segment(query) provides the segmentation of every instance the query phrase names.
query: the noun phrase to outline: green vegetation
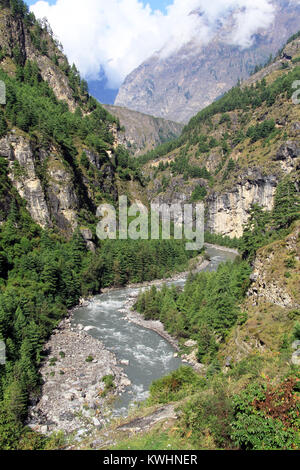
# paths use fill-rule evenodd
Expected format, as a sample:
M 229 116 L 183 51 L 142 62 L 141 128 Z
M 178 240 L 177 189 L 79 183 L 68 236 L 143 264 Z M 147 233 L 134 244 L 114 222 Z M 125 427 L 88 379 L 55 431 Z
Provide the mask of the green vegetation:
M 249 127 L 248 131 L 247 132 L 247 137 L 251 137 L 251 142 L 253 143 L 259 140 L 260 139 L 265 139 L 274 131 L 275 127 L 275 121 L 273 120 L 267 120 L 262 123 L 255 126 Z
M 163 287 L 161 291 L 153 287 L 148 291 L 141 293 L 135 307 L 139 313 L 144 315 L 146 319 L 159 320 L 163 322 L 167 330 L 172 334 L 180 338 L 191 338 L 198 341 L 199 349 L 198 357 L 201 361 L 205 360 L 211 362 L 218 350 L 218 338 L 224 338 L 237 321 L 240 313 L 238 306 L 249 285 L 249 277 L 251 270 L 246 262 L 238 261 L 233 264 L 229 263 L 220 267 L 217 273 L 200 273 L 195 276 L 190 276 L 182 292 L 175 287 L 171 288 Z
M 199 154 L 207 154 L 212 148 L 220 147 L 226 156 L 230 151 L 233 148 L 250 136 L 252 143 L 272 136 L 276 134 L 275 123 L 272 119 L 268 119 L 254 126 L 246 127 L 249 118 L 248 114 L 265 105 L 270 109 L 278 99 L 283 99 L 290 100 L 293 93 L 292 83 L 300 78 L 300 67 L 296 66 L 291 70 L 287 70 L 281 75 L 268 84 L 265 78 L 255 85 L 243 87 L 239 84 L 228 92 L 220 99 L 199 112 L 185 127 L 182 134 L 179 138 L 148 153 L 138 159 L 139 164 L 143 165 L 157 158 L 162 157 L 176 150 L 181 147 L 184 151 L 184 156 L 187 160 L 187 150 L 192 146 L 198 146 L 198 150 Z M 219 114 L 221 115 L 217 127 L 226 126 L 227 130 L 222 139 L 217 139 L 203 133 L 203 126 L 213 127 L 212 119 Z M 237 132 L 229 133 L 231 125 L 231 119 L 229 113 L 233 111 L 237 111 L 242 112 L 241 123 L 246 130 L 245 133 L 241 128 Z
M 174 176 L 183 174 L 185 178 L 201 178 L 209 180 L 212 178 L 210 174 L 205 167 L 201 168 L 195 165 L 191 165 L 189 162 L 189 158 L 182 155 L 176 158 L 175 161 L 170 164 L 170 169 Z
M 248 321 L 248 313 L 244 309 L 245 296 L 250 284 L 251 262 L 259 248 L 286 237 L 299 218 L 299 194 L 294 177 L 290 175 L 282 180 L 277 189 L 273 212 L 264 211 L 259 207 L 254 205 L 242 239 L 232 241 L 207 235 L 212 241 L 238 247 L 242 252 L 244 260 L 237 258 L 236 262 L 221 265 L 216 273 L 202 273 L 190 276 L 183 290 L 174 287 L 158 290 L 154 287 L 140 294 L 135 308 L 148 319 L 156 319 L 162 321 L 169 332 L 177 337 L 184 344 L 188 337 L 198 342 L 198 360 L 206 366 L 205 372 L 197 379 L 191 369 L 183 368 L 153 383 L 148 405 L 176 402 L 181 411 L 176 433 L 157 430 L 156 437 L 146 434 L 141 442 L 141 446 L 146 446 L 147 436 L 157 443 L 165 436 L 168 442 L 177 442 L 178 448 L 262 450 L 299 449 L 300 445 L 299 427 L 300 423 L 300 377 L 296 367 L 289 365 L 292 341 L 300 337 L 299 312 L 293 310 L 288 315 L 289 325 L 281 339 L 278 352 L 274 352 L 275 342 L 271 351 L 248 350 L 248 354 L 240 361 L 233 362 L 231 357 L 225 360 L 228 368 L 224 370 L 225 352 L 233 341 L 236 348 L 240 347 L 239 332 Z M 282 260 L 292 279 L 292 271 L 298 269 L 294 251 Z M 259 328 L 271 328 L 260 319 Z M 253 329 L 255 323 L 252 316 L 248 327 Z M 124 448 L 130 447 L 132 440 L 127 440 Z M 282 328 L 283 317 L 275 328 Z M 267 315 L 268 310 L 265 306 L 262 311 Z M 273 323 L 275 314 L 270 316 Z M 281 262 L 278 257 L 277 264 Z
M 164 377 L 153 382 L 150 388 L 150 396 L 146 403 L 151 406 L 157 404 L 164 404 L 181 400 L 187 396 L 193 395 L 203 388 L 206 383 L 205 379 L 196 374 L 190 367 L 183 366 L 166 377 Z
M 0 157 L 0 168 L 1 223 L 0 232 L 0 339 L 6 343 L 7 360 L 5 365 L 0 365 L 0 449 L 13 449 L 47 447 L 52 440 L 36 437 L 24 427 L 29 401 L 39 395 L 41 380 L 38 369 L 44 356 L 43 346 L 53 330 L 67 313 L 67 309 L 77 305 L 80 297 L 99 293 L 101 288 L 111 286 L 122 286 L 129 282 L 140 282 L 169 275 L 174 270 L 186 268 L 193 253 L 185 251 L 184 241 L 109 241 L 95 242 L 95 253 L 89 251 L 79 229 L 66 240 L 56 227 L 52 230 L 43 230 L 33 222 L 26 209 L 26 204 L 19 196 L 9 180 L 7 158 Z M 62 55 L 54 61 L 64 73 L 70 85 L 77 108 L 74 113 L 70 112 L 66 103 L 57 99 L 48 84 L 42 80 L 37 63 L 28 60 L 24 61 L 20 50 L 15 49 L 12 59 L 14 63 L 13 73 L 9 74 L 0 69 L 0 79 L 6 81 L 7 105 L 0 108 L 0 137 L 13 129 L 16 135 L 24 135 L 35 149 L 54 148 L 57 156 L 73 175 L 80 206 L 79 222 L 93 229 L 95 222 L 95 203 L 112 198 L 109 189 L 101 193 L 95 188 L 104 178 L 108 168 L 122 180 L 138 179 L 142 182 L 140 173 L 126 151 L 121 147 L 114 149 L 114 140 L 111 130 L 112 124 L 118 128 L 119 124 L 97 101 L 88 95 L 86 83 L 81 79 L 75 66 L 70 67 L 67 61 L 62 66 Z M 1 6 L 10 7 L 14 15 L 23 18 L 31 33 L 31 38 L 36 48 L 47 54 L 44 36 L 49 39 L 41 25 L 36 21 L 22 1 L 15 0 L 10 2 L 1 2 Z M 39 164 L 37 171 L 43 185 L 47 188 L 47 176 L 43 167 Z M 87 153 L 91 149 L 98 159 L 100 170 L 91 163 Z M 16 164 L 13 169 L 15 177 L 19 177 L 27 170 Z M 90 193 L 97 194 L 92 201 L 82 180 L 88 180 Z M 55 366 L 58 358 L 52 357 L 49 364 Z M 113 387 L 108 378 L 106 382 L 106 389 Z M 112 151 L 113 159 L 109 157 L 108 151 Z M 60 351 L 60 357 L 64 359 L 64 353 Z
M 191 202 L 196 202 L 201 201 L 205 198 L 207 194 L 207 189 L 204 187 L 206 186 L 197 186 L 193 192 L 191 198 Z
M 258 249 L 287 236 L 299 215 L 299 175 L 296 171 L 281 180 L 277 188 L 274 208 L 270 213 L 257 206 L 253 206 L 241 241 L 207 234 L 206 241 L 239 248 L 242 256 L 234 262 L 221 265 L 216 273 L 202 273 L 190 276 L 184 289 L 163 287 L 160 291 L 153 287 L 139 296 L 136 307 L 147 319 L 161 320 L 169 332 L 179 338 L 182 343 L 191 338 L 197 341 L 197 357 L 207 368 L 201 378 L 189 368 L 182 368 L 152 384 L 148 404 L 152 406 L 178 401 L 181 408 L 180 429 L 173 441 L 182 446 L 183 439 L 198 448 L 271 449 L 299 449 L 299 375 L 295 367 L 290 367 L 291 341 L 300 338 L 299 313 L 295 307 L 283 317 L 264 306 L 255 319 L 260 326 L 266 316 L 272 316 L 272 326 L 279 316 L 282 324 L 288 318 L 289 328 L 283 328 L 279 348 L 266 353 L 253 352 L 237 363 L 230 363 L 225 373 L 222 354 L 230 344 L 239 342 L 239 332 L 247 323 L 250 312 L 244 310 L 245 296 L 250 284 L 251 265 Z M 69 309 L 78 304 L 79 298 L 98 293 L 103 287 L 118 286 L 166 277 L 176 270 L 186 269 L 194 253 L 186 251 L 183 241 L 121 241 L 109 240 L 95 243 L 95 252 L 89 251 L 78 228 L 67 240 L 57 229 L 43 230 L 34 223 L 9 179 L 7 158 L 0 157 L 0 340 L 6 343 L 7 363 L 0 366 L 0 449 L 46 449 L 63 447 L 64 441 L 61 435 L 45 438 L 24 427 L 29 401 L 38 397 L 42 383 L 38 370 L 44 355 L 43 346 Z M 1 50 L 1 60 L 8 57 L 13 68 L 9 74 L 0 69 L 0 79 L 6 82 L 8 104 L 0 109 L 0 138 L 13 129 L 16 135 L 26 135 L 35 149 L 53 148 L 63 164 L 72 170 L 80 204 L 79 221 L 93 228 L 95 203 L 114 199 L 108 188 L 99 191 L 96 187 L 108 168 L 120 184 L 135 180 L 143 185 L 144 179 L 140 171 L 141 165 L 184 146 L 171 164 L 161 163 L 157 171 L 167 171 L 185 178 L 202 178 L 213 184 L 213 178 L 204 165 L 195 165 L 188 153 L 192 148 L 195 160 L 220 146 L 222 160 L 215 172 L 215 176 L 222 170 L 223 183 L 239 167 L 229 153 L 247 138 L 254 144 L 261 140 L 265 143 L 276 134 L 275 119 L 266 119 L 250 126 L 252 112 L 263 105 L 271 109 L 278 98 L 291 99 L 292 83 L 300 78 L 300 67 L 296 66 L 291 71 L 285 70 L 269 85 L 265 79 L 255 86 L 234 88 L 191 120 L 178 140 L 165 144 L 134 161 L 123 147 L 115 148 L 111 128 L 120 124 L 89 95 L 86 82 L 82 80 L 75 66 L 70 66 L 57 50 L 51 61 L 67 78 L 77 108 L 73 114 L 67 104 L 57 99 L 49 85 L 42 80 L 37 63 L 24 59 L 21 47 L 14 47 L 10 56 Z M 28 28 L 33 46 L 43 55 L 49 56 L 54 43 L 47 34 L 48 27 L 37 21 L 21 0 L 1 1 Z M 282 261 L 284 282 L 296 292 L 298 287 L 293 285 L 298 262 L 296 253 L 285 253 Z M 169 437 L 162 431 L 155 442 L 153 435 L 141 445 L 166 446 Z M 198 185 L 191 196 L 193 202 L 206 198 L 207 187 Z M 215 137 L 205 135 L 200 127 L 212 129 L 214 125 L 222 126 L 222 135 Z M 232 133 L 234 122 L 229 113 L 236 110 L 243 112 L 237 117 L 244 127 Z M 114 388 L 114 376 L 103 377 L 105 395 Z M 92 150 L 99 159 L 99 169 L 92 164 L 87 151 Z M 17 179 L 26 169 L 14 164 L 13 171 Z M 37 168 L 43 185 L 47 185 L 44 167 Z M 165 175 L 161 185 L 166 189 L 170 181 Z M 49 365 L 55 366 L 58 358 L 52 357 Z M 217 125 L 212 119 L 220 114 Z M 82 183 L 88 180 L 88 190 Z M 90 355 L 86 363 L 94 360 Z
M 300 398 L 299 375 L 295 375 L 285 379 L 279 386 L 269 387 L 256 383 L 250 385 L 240 394 L 233 398 L 233 413 L 234 419 L 232 423 L 232 439 L 242 450 L 250 450 L 299 449 L 300 445 L 299 424 L 300 424 L 299 415 L 300 408 L 299 399 Z
M 106 396 L 107 394 L 115 388 L 114 380 L 114 376 L 112 375 L 106 375 L 108 376 L 104 376 L 102 380 L 105 385 L 105 387 L 102 393 L 101 394 L 102 397 Z
M 297 185 L 298 175 L 284 177 L 277 187 L 275 197 L 275 203 L 273 211 L 270 212 L 262 210 L 259 206 L 255 205 L 252 208 L 249 220 L 244 230 L 244 234 L 240 246 L 244 258 L 253 260 L 258 249 L 263 246 L 280 239 L 287 235 L 291 225 L 295 220 L 299 219 L 300 213 L 300 195 L 297 189 Z
M 89 363 L 94 361 L 94 357 L 90 355 L 90 357 L 89 355 L 86 359 L 86 363 L 87 361 Z
M 84 240 L 79 232 L 75 232 L 71 240 L 67 242 L 54 233 L 43 231 L 33 223 L 22 207 L 12 204 L 7 222 L 1 226 L 0 237 L 1 268 L 0 319 L 0 339 L 5 341 L 7 350 L 7 362 L 5 366 L 0 366 L 0 401 L 2 425 L 0 425 L 0 447 L 6 449 L 18 447 L 29 398 L 39 392 L 40 380 L 37 369 L 43 357 L 42 349 L 46 339 L 71 307 L 77 304 L 80 297 L 99 292 L 101 287 L 114 285 L 119 286 L 124 285 L 128 282 L 138 282 L 164 276 L 188 261 L 191 254 L 184 249 L 184 244 L 174 240 L 163 242 L 105 241 L 95 253 L 88 252 Z M 50 364 L 55 366 L 57 358 L 51 358 Z M 92 361 L 92 356 L 86 361 Z
M 202 123 L 203 123 L 217 114 L 222 113 L 227 113 L 236 110 L 242 110 L 247 111 L 251 109 L 254 110 L 261 106 L 265 102 L 268 107 L 272 106 L 280 95 L 285 94 L 287 99 L 290 99 L 293 93 L 292 85 L 295 80 L 299 80 L 300 76 L 300 67 L 295 67 L 294 69 L 285 75 L 280 76 L 270 84 L 268 85 L 265 79 L 263 80 L 255 86 L 241 88 L 240 86 L 236 86 L 224 95 L 221 99 L 207 107 L 195 116 L 184 129 L 183 134 L 187 136 Z

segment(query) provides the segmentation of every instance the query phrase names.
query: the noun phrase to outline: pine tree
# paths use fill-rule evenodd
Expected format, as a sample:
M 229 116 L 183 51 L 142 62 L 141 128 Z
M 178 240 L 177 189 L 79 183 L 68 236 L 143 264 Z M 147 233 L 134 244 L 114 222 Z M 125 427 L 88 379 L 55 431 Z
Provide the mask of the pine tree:
M 300 217 L 300 190 L 298 184 L 298 182 L 294 181 L 290 178 L 286 178 L 280 182 L 277 188 L 275 199 L 275 203 L 273 213 L 273 219 L 275 223 L 276 229 L 283 229 L 289 227 L 292 223 L 292 222 Z
M 0 138 L 4 137 L 6 135 L 7 131 L 7 124 L 2 110 L 0 110 Z

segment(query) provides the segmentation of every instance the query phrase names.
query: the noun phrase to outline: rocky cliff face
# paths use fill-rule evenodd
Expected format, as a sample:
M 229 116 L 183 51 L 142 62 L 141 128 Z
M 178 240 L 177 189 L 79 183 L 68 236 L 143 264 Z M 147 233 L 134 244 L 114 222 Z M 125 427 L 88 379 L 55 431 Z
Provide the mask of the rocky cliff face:
M 119 118 L 120 124 L 125 130 L 122 132 L 118 132 L 116 137 L 118 143 L 125 146 L 132 155 L 137 156 L 152 150 L 157 146 L 165 142 L 173 139 L 179 136 L 183 128 L 182 124 L 155 117 L 117 106 L 103 105 L 105 109 L 118 118 Z
M 24 65 L 28 59 L 37 63 L 42 77 L 50 86 L 59 100 L 64 100 L 73 112 L 76 108 L 76 103 L 68 79 L 59 66 L 66 63 L 66 59 L 54 41 L 45 28 L 38 28 L 34 31 L 24 25 L 24 22 L 21 17 L 13 16 L 8 9 L 2 9 L 0 17 L 0 51 L 5 54 L 6 58 L 2 64 L 3 68 L 12 72 L 14 68 L 7 59 L 14 57 L 17 52 L 20 65 Z M 33 42 L 34 34 L 39 35 L 40 44 L 44 40 L 44 45 L 47 49 L 47 55 L 42 54 L 36 47 Z M 56 64 L 50 58 L 56 56 Z
M 34 221 L 44 228 L 55 226 L 67 233 L 75 229 L 78 223 L 78 214 L 81 209 L 87 210 L 92 208 L 96 211 L 93 191 L 91 189 L 91 181 L 83 176 L 80 182 L 76 173 L 76 167 L 67 164 L 58 147 L 45 147 L 37 146 L 25 135 L 21 135 L 15 130 L 0 140 L 0 157 L 4 157 L 8 160 L 9 168 L 9 178 L 19 194 L 26 202 L 27 208 Z M 92 185 L 115 198 L 117 194 L 114 171 L 113 167 L 107 162 L 103 165 L 95 152 L 85 149 L 87 155 L 90 161 L 90 167 L 98 170 L 101 177 L 94 179 Z
M 264 302 L 288 309 L 300 309 L 300 302 L 299 289 L 294 289 L 299 281 L 299 272 L 300 250 L 299 242 L 300 226 L 298 222 L 293 232 L 282 242 L 277 242 L 266 249 L 260 250 L 255 260 L 253 273 L 251 278 L 253 282 L 248 294 L 250 300 L 256 305 Z
M 275 190 L 276 192 L 277 181 L 275 176 L 263 176 L 257 171 L 253 171 L 241 178 L 241 180 L 231 191 L 223 193 L 214 193 L 209 196 L 207 200 L 207 211 L 208 215 L 207 228 L 210 232 L 238 238 L 243 235 L 243 225 L 247 222 L 252 204 L 257 204 L 269 211 L 273 209 Z
M 65 230 L 76 226 L 76 212 L 80 207 L 80 203 L 78 199 L 74 185 L 74 176 L 71 169 L 67 169 L 60 159 L 57 149 L 35 149 L 30 141 L 24 136 L 12 133 L 0 140 L 0 156 L 7 158 L 9 163 L 9 176 L 13 184 L 22 198 L 26 201 L 28 210 L 33 220 L 43 227 L 51 227 L 55 223 L 60 228 Z M 41 171 L 43 167 L 43 176 Z
M 179 122 L 186 122 L 201 109 L 205 107 L 221 96 L 241 79 L 247 78 L 257 64 L 265 63 L 270 55 L 276 53 L 284 44 L 290 36 L 299 30 L 299 23 L 300 5 L 295 2 L 291 2 L 284 0 L 276 0 L 277 11 L 275 21 L 268 30 L 257 31 L 253 47 L 244 49 L 226 44 L 222 38 L 224 31 L 218 32 L 212 41 L 205 47 L 198 46 L 193 42 L 186 45 L 175 54 L 164 59 L 158 53 L 149 58 L 128 76 L 123 84 L 115 101 L 116 105 L 121 106 Z

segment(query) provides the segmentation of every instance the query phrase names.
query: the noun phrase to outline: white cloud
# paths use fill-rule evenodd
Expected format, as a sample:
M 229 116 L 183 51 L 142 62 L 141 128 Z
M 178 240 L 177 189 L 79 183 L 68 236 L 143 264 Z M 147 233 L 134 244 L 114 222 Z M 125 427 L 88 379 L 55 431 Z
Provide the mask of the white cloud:
M 271 0 L 175 0 L 167 9 L 167 14 L 151 10 L 149 5 L 145 6 L 137 0 L 62 0 L 57 0 L 56 5 L 50 5 L 45 1 L 39 1 L 30 8 L 38 18 L 47 17 L 54 32 L 62 43 L 70 61 L 75 63 L 86 78 L 98 78 L 101 66 L 109 81 L 109 86 L 117 89 L 128 74 L 156 51 L 165 56 L 170 54 L 192 39 L 200 43 L 208 41 L 234 10 L 234 26 L 228 34 L 227 40 L 243 47 L 251 46 L 251 37 L 260 28 L 265 28 L 273 21 L 274 9 Z

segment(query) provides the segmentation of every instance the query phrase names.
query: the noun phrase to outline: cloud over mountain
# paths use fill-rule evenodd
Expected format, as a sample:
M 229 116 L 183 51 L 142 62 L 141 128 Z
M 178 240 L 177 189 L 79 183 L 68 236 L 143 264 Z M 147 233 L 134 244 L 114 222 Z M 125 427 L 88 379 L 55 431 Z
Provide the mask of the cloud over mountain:
M 200 44 L 208 42 L 230 17 L 230 27 L 224 41 L 244 47 L 249 47 L 252 42 L 252 37 L 258 29 L 268 27 L 273 21 L 275 9 L 274 1 L 270 0 L 194 0 L 175 0 L 167 9 L 166 15 L 159 11 L 152 11 L 150 7 L 137 0 L 84 0 L 57 0 L 56 4 L 50 5 L 43 0 L 33 5 L 31 9 L 38 18 L 47 17 L 54 32 L 63 44 L 70 61 L 75 63 L 86 78 L 97 79 L 100 73 L 105 73 L 111 88 L 118 88 L 128 74 L 156 51 L 165 57 L 176 51 L 182 46 L 192 40 Z M 291 0 L 298 3 L 300 0 Z

